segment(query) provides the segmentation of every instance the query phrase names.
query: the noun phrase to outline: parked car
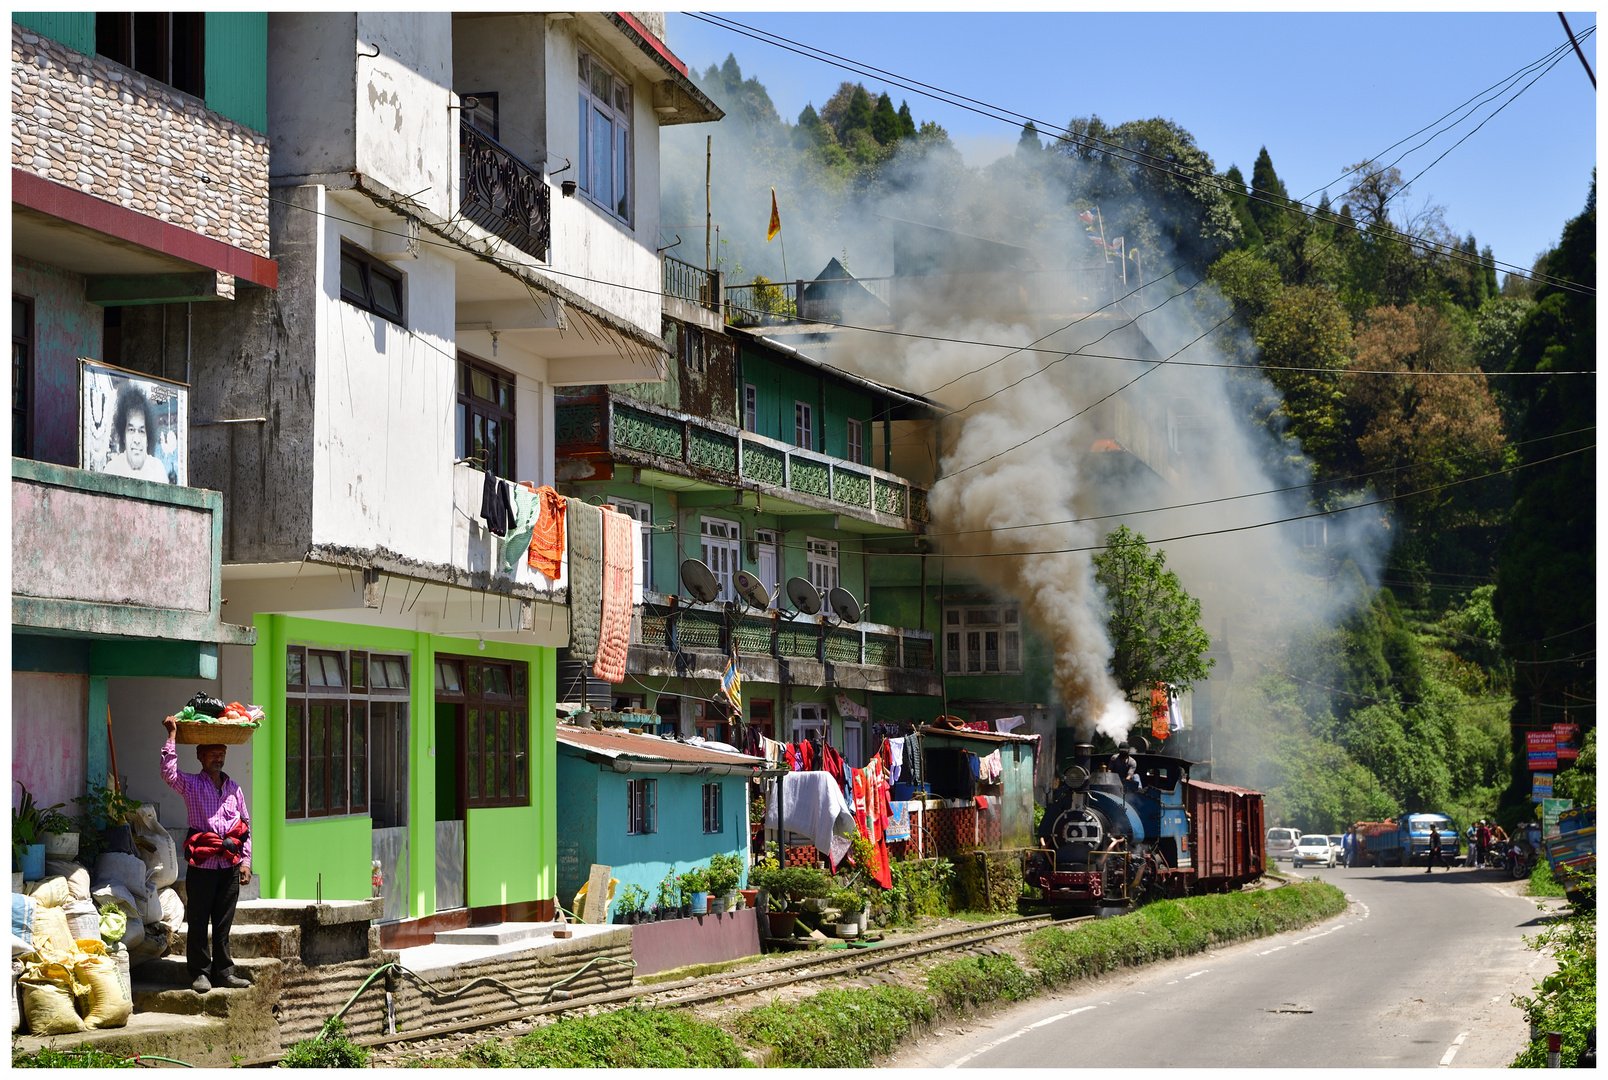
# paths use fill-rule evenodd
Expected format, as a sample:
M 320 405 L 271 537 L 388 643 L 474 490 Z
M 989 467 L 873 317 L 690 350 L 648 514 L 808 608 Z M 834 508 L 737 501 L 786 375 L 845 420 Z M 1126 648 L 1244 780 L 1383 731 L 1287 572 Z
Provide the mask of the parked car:
M 1266 857 L 1271 861 L 1294 858 L 1301 833 L 1294 828 L 1272 828 L 1267 831 Z
M 1332 868 L 1336 865 L 1339 857 L 1339 850 L 1332 845 L 1328 836 L 1320 834 L 1313 834 L 1300 837 L 1292 859 L 1293 865 L 1297 867 L 1310 864 L 1326 866 Z

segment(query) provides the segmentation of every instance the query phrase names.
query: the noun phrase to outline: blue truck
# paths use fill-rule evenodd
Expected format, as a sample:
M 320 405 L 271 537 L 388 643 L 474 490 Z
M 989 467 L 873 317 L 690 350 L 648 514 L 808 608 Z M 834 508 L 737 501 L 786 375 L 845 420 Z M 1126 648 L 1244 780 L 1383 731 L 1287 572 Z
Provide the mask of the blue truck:
M 1441 838 L 1441 858 L 1449 865 L 1458 858 L 1460 837 L 1456 828 L 1446 815 L 1431 813 L 1406 814 L 1396 820 L 1394 829 L 1367 830 L 1365 850 L 1368 861 L 1381 866 L 1427 865 L 1429 859 L 1431 827 L 1438 827 Z
M 1594 906 L 1594 895 L 1581 891 L 1581 875 L 1595 875 L 1595 804 L 1564 812 L 1558 819 L 1559 834 L 1545 839 L 1543 849 L 1551 867 L 1554 880 L 1564 885 L 1568 899 L 1577 906 Z

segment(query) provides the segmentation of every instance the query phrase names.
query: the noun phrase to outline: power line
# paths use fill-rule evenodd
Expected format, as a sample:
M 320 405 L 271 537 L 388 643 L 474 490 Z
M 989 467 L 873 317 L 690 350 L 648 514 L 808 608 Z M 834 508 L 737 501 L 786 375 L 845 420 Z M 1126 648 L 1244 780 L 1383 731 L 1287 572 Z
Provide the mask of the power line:
M 803 46 L 717 14 L 686 12 L 690 17 L 753 39 L 861 75 L 880 75 L 895 86 L 992 119 L 1032 122 L 1038 130 L 1059 133 L 1060 141 L 1083 144 L 1124 161 L 1166 174 L 1191 176 L 1221 190 L 1283 209 L 1315 214 L 1321 209 L 1301 202 L 1280 200 L 1234 191 L 1216 174 L 1206 173 L 1147 153 L 1084 134 L 1075 133 L 1065 127 L 903 76 L 812 46 Z M 1445 251 L 1431 243 L 1396 232 L 1383 238 L 1483 269 L 1486 264 L 1478 259 L 1468 260 L 1455 251 Z M 1593 295 L 1595 290 L 1493 259 L 1493 263 L 1518 276 L 1546 281 L 1556 287 Z M 1367 228 L 1334 217 L 1332 224 L 1366 234 Z
M 1251 654 L 1250 659 L 1264 669 L 1335 695 L 1372 704 L 1394 705 L 1405 708 L 1417 707 L 1438 708 L 1468 708 L 1483 707 L 1494 704 L 1505 704 L 1511 707 L 1516 699 L 1512 695 L 1464 702 L 1407 701 L 1356 694 L 1309 680 L 1278 668 Z
M 1583 66 L 1595 91 L 1596 83 L 1594 74 L 1574 34 L 1571 29 L 1564 13 L 1559 10 L 1558 15 L 1573 48 Z

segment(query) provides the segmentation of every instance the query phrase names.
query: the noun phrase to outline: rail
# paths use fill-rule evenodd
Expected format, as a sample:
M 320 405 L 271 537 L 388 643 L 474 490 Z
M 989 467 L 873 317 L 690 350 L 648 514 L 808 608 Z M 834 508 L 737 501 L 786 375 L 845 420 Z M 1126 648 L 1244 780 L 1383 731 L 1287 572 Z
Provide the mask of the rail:
M 719 310 L 720 305 L 718 280 L 720 275 L 666 255 L 661 257 L 662 267 L 662 287 L 664 295 L 703 306 L 712 310 Z
M 668 597 L 657 600 L 650 596 L 633 614 L 631 644 L 674 651 L 696 651 L 729 654 L 734 644 L 738 653 L 932 672 L 935 664 L 934 632 L 873 623 L 833 624 L 822 616 L 787 616 L 777 611 L 732 613 L 724 604 L 670 603 Z
M 460 121 L 460 210 L 464 217 L 521 250 L 543 261 L 548 261 L 551 236 L 550 190 L 540 171 L 532 168 L 466 119 Z

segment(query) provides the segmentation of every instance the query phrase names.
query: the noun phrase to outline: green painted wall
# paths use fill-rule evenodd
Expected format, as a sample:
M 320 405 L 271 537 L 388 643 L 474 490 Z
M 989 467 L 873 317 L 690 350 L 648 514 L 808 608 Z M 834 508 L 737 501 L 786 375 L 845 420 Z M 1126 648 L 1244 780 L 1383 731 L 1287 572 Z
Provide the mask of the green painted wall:
M 56 41 L 84 55 L 91 56 L 95 54 L 95 12 L 18 12 L 13 14 L 13 22 L 27 29 Z
M 872 401 L 869 395 L 840 383 L 814 370 L 779 362 L 746 347 L 742 353 L 742 381 L 756 386 L 757 411 L 756 426 L 758 434 L 790 443 L 794 442 L 794 405 L 797 400 L 811 405 L 814 424 L 814 438 L 811 448 L 840 457 L 845 456 L 847 447 L 846 420 L 851 417 L 864 422 L 866 461 L 870 465 Z
M 266 132 L 267 46 L 267 12 L 214 11 L 207 13 L 205 31 L 205 100 L 209 108 L 255 131 Z
M 553 755 L 555 650 L 487 641 L 483 653 L 465 639 L 272 615 L 255 618 L 259 639 L 254 654 L 254 685 L 266 687 L 269 717 L 285 715 L 285 648 L 292 643 L 410 653 L 413 675 L 410 699 L 408 808 L 411 884 L 410 915 L 418 917 L 435 912 L 435 825 L 438 811 L 437 762 L 454 748 L 440 745 L 435 721 L 434 664 L 437 652 L 526 661 L 530 666 L 531 806 L 470 811 L 466 829 L 467 903 L 476 906 L 543 899 L 554 896 L 556 781 Z M 371 820 L 365 816 L 289 822 L 284 815 L 285 725 L 270 722 L 258 729 L 253 741 L 254 784 L 252 810 L 257 840 L 254 857 L 265 895 L 283 898 L 313 896 L 322 873 L 322 895 L 334 899 L 358 899 L 370 896 Z

